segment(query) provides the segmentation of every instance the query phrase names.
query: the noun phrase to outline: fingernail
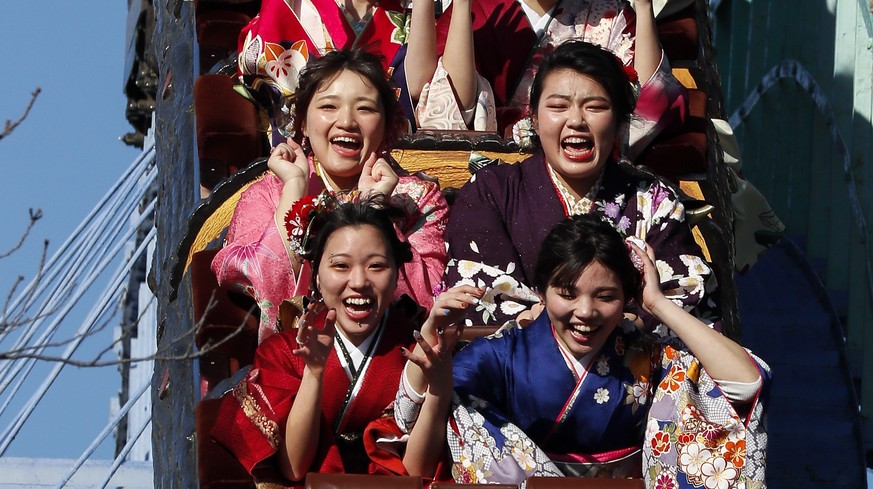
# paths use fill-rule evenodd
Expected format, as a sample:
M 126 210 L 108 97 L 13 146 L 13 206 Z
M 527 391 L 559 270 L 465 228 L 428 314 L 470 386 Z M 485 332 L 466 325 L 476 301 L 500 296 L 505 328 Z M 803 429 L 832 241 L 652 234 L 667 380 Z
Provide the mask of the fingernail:
M 413 335 L 415 339 L 421 339 L 422 337 L 421 333 L 419 331 L 415 330 L 413 330 Z
M 480 298 L 476 297 L 473 297 L 471 301 L 474 305 L 478 305 L 480 302 Z
M 448 309 L 444 309 L 443 312 L 444 315 L 449 315 L 451 311 Z
M 404 347 L 401 346 L 400 349 L 402 355 L 406 356 L 408 354 L 408 350 Z
M 438 328 L 437 332 L 439 335 L 443 335 L 444 333 L 444 329 L 442 328 Z

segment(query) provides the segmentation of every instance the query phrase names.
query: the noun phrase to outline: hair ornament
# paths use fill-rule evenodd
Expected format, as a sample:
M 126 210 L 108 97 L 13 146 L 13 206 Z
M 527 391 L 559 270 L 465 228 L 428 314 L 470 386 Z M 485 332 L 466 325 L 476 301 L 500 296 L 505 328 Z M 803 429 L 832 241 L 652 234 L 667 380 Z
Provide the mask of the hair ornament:
M 304 255 L 310 237 L 313 233 L 312 225 L 315 218 L 319 213 L 332 210 L 335 205 L 335 199 L 331 198 L 325 191 L 316 196 L 312 196 L 306 195 L 294 203 L 285 216 L 284 220 L 285 228 L 287 232 L 291 250 L 298 255 Z

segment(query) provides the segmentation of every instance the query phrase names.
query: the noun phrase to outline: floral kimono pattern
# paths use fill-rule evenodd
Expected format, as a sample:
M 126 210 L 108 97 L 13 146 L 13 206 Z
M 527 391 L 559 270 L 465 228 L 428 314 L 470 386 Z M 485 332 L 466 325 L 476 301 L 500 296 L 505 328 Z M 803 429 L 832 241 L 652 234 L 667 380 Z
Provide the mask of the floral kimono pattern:
M 331 50 L 359 47 L 383 56 L 385 72 L 394 77 L 401 90 L 400 101 L 408 117 L 412 117 L 412 104 L 407 92 L 403 64 L 411 11 L 411 3 L 395 0 L 380 1 L 361 25 L 353 25 L 338 1 L 332 0 L 301 0 L 298 11 L 292 9 L 290 0 L 263 0 L 259 14 L 240 32 L 239 45 L 238 71 L 241 80 L 255 100 L 266 109 L 275 128 L 282 130 L 289 125 L 291 111 L 286 99 L 296 90 L 299 73 L 311 56 L 320 56 Z
M 582 40 L 607 48 L 628 66 L 633 64 L 636 14 L 625 0 L 560 0 L 551 12 L 551 17 L 542 33 L 538 34 L 531 25 L 518 0 L 480 0 L 472 3 L 471 8 L 477 71 L 480 76 L 480 96 L 474 120 L 489 120 L 479 112 L 496 111 L 496 127 L 487 127 L 507 136 L 519 131 L 512 131 L 513 125 L 528 116 L 529 93 L 533 78 L 543 57 L 560 44 L 571 39 Z M 625 152 L 633 158 L 659 133 L 668 128 L 680 127 L 684 116 L 685 90 L 672 74 L 668 60 L 663 56 L 658 69 L 650 80 L 641 80 L 642 86 L 635 113 L 636 117 L 625 142 Z M 454 111 L 447 108 L 457 104 L 450 89 L 442 86 L 449 82 L 444 70 L 439 67 L 426 91 L 439 92 L 426 98 L 424 93 L 416 109 L 419 120 L 431 119 L 430 113 L 439 115 Z M 444 49 L 453 7 L 449 7 L 437 23 L 437 34 L 440 53 Z M 482 79 L 490 85 L 489 89 L 484 89 Z
M 517 314 L 539 300 L 530 288 L 541 243 L 552 228 L 572 214 L 584 210 L 607 221 L 624 236 L 634 236 L 648 243 L 655 251 L 662 289 L 667 297 L 688 310 L 692 310 L 707 323 L 717 320 L 717 305 L 712 297 L 715 287 L 714 278 L 685 221 L 684 209 L 675 191 L 650 174 L 646 174 L 626 163 L 607 162 L 598 189 L 586 205 L 570 205 L 557 187 L 541 152 L 516 165 L 491 165 L 477 172 L 461 189 L 456 199 L 445 235 L 450 258 L 444 279 L 448 287 L 464 284 L 487 288 L 486 297 L 466 315 L 475 324 L 500 324 L 515 318 Z M 644 321 L 660 335 L 669 336 L 669 330 L 641 311 Z
M 282 190 L 282 181 L 271 172 L 267 172 L 261 179 L 244 191 L 237 205 L 226 236 L 224 246 L 213 259 L 212 268 L 220 285 L 236 287 L 255 299 L 260 309 L 259 342 L 276 331 L 281 301 L 309 293 L 310 277 L 309 263 L 305 261 L 296 277 L 292 272 L 291 261 L 274 218 Z M 418 304 L 429 310 L 433 303 L 433 289 L 441 281 L 447 258 L 443 236 L 448 217 L 448 207 L 438 184 L 422 175 L 408 175 L 395 164 L 395 170 L 401 177 L 390 199 L 392 205 L 404 211 L 405 217 L 394 222 L 399 239 L 410 242 L 414 259 L 401 267 L 395 299 L 407 294 Z M 311 162 L 308 195 L 315 196 L 325 189 Z
M 456 396 L 447 432 L 455 480 L 460 483 L 520 483 L 532 476 L 640 477 L 645 473 L 648 487 L 680 489 L 696 487 L 723 488 L 742 487 L 740 481 L 763 481 L 763 405 L 754 398 L 748 419 L 723 415 L 734 410 L 708 377 L 702 384 L 705 374 L 698 364 L 693 384 L 677 373 L 678 363 L 697 364 L 692 355 L 667 347 L 636 331 L 632 323 L 624 320 L 598 353 L 594 354 L 581 379 L 565 363 L 545 313 L 525 329 L 507 329 L 489 338 L 476 340 L 456 354 L 454 370 Z M 691 397 L 708 406 L 697 410 L 694 401 L 684 405 L 675 401 Z M 757 360 L 766 386 L 768 375 L 766 364 Z M 743 440 L 755 439 L 754 448 L 746 448 Z M 697 391 L 707 382 L 710 389 Z

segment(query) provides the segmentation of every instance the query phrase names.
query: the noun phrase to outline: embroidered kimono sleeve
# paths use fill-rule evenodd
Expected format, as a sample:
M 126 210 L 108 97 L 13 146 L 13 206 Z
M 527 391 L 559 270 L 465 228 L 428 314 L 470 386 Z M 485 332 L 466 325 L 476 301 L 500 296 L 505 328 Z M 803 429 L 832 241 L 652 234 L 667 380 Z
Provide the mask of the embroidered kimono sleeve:
M 671 133 L 682 128 L 687 113 L 688 93 L 684 86 L 675 78 L 665 53 L 662 50 L 661 59 L 658 68 L 651 78 L 642 84 L 628 133 L 628 140 L 626 144 L 625 153 L 628 158 L 635 159 L 660 133 Z
M 504 214 L 501 199 L 504 195 L 500 178 L 487 168 L 476 173 L 460 191 L 452 208 L 452 214 L 446 232 L 446 240 L 450 259 L 446 269 L 445 280 L 447 288 L 465 284 L 489 289 L 476 307 L 468 309 L 466 317 L 476 325 L 487 324 L 500 324 L 515 317 L 539 298 L 525 285 L 524 268 L 506 225 L 508 217 Z
M 278 305 L 285 299 L 294 295 L 295 283 L 291 268 L 291 262 L 275 221 L 275 213 L 281 193 L 281 180 L 269 173 L 265 177 L 244 191 L 235 209 L 228 231 L 224 246 L 213 259 L 212 268 L 220 285 L 235 287 L 254 298 L 261 311 L 259 337 L 260 341 L 275 331 L 278 313 Z
M 655 251 L 656 263 L 660 276 L 662 289 L 666 297 L 696 315 L 709 325 L 718 320 L 718 306 L 715 299 L 716 280 L 699 247 L 694 240 L 685 218 L 684 207 L 674 191 L 659 181 L 655 181 L 649 184 L 643 183 L 637 194 L 637 207 L 638 215 L 634 235 L 646 241 Z M 656 328 L 656 332 L 662 336 L 672 335 L 668 328 L 647 314 L 644 318 L 648 326 Z
M 291 346 L 282 333 L 272 336 L 260 345 L 256 353 L 253 370 L 223 400 L 211 436 L 234 453 L 246 469 L 251 473 L 259 463 L 274 455 L 284 439 L 285 423 L 299 388 L 302 379 L 301 370 L 292 360 Z
M 402 177 L 391 198 L 392 204 L 404 209 L 408 217 L 399 230 L 398 236 L 411 244 L 413 260 L 403 266 L 394 298 L 398 298 L 403 294 L 407 294 L 423 307 L 429 311 L 433 304 L 435 286 L 441 282 L 447 259 L 444 234 L 448 220 L 448 205 L 442 194 L 438 183 L 417 177 Z
M 430 82 L 426 83 L 422 90 L 418 103 L 415 108 L 415 114 L 417 123 L 420 129 L 459 130 L 493 131 L 497 130 L 496 112 L 496 105 L 493 92 L 490 83 L 482 76 L 477 74 L 477 100 L 473 107 L 467 110 L 459 105 L 450 79 L 440 57 L 437 68 Z
M 657 387 L 649 414 L 643 447 L 644 461 L 644 475 L 648 486 L 676 484 L 677 480 L 685 480 L 698 486 L 709 485 L 729 488 L 744 487 L 763 487 L 765 480 L 767 435 L 765 425 L 766 394 L 771 376 L 769 367 L 764 361 L 750 353 L 761 374 L 762 386 L 755 398 L 747 405 L 748 411 L 740 415 L 690 352 L 666 347 L 661 357 L 663 377 Z

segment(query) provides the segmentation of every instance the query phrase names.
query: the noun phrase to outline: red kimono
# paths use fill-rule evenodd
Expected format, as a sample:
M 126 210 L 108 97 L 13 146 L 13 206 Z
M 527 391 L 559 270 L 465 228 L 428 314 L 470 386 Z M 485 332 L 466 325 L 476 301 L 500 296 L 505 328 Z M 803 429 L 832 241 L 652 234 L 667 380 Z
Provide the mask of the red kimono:
M 411 349 L 414 345 L 412 324 L 398 307 L 391 307 L 381 329 L 374 332 L 373 348 L 357 386 L 353 385 L 334 350 L 328 359 L 325 370 L 321 407 L 322 413 L 318 449 L 310 471 L 315 472 L 389 474 L 406 474 L 399 456 L 377 447 L 375 441 L 379 437 L 400 437 L 400 432 L 390 415 L 406 360 L 400 353 L 401 345 Z M 211 436 L 234 453 L 259 484 L 302 485 L 303 481 L 292 483 L 282 477 L 276 457 L 280 444 L 284 443 L 285 425 L 301 382 L 305 363 L 291 352 L 298 347 L 295 330 L 273 334 L 258 347 L 252 371 L 223 400 Z M 345 399 L 350 391 L 353 395 L 347 404 Z

